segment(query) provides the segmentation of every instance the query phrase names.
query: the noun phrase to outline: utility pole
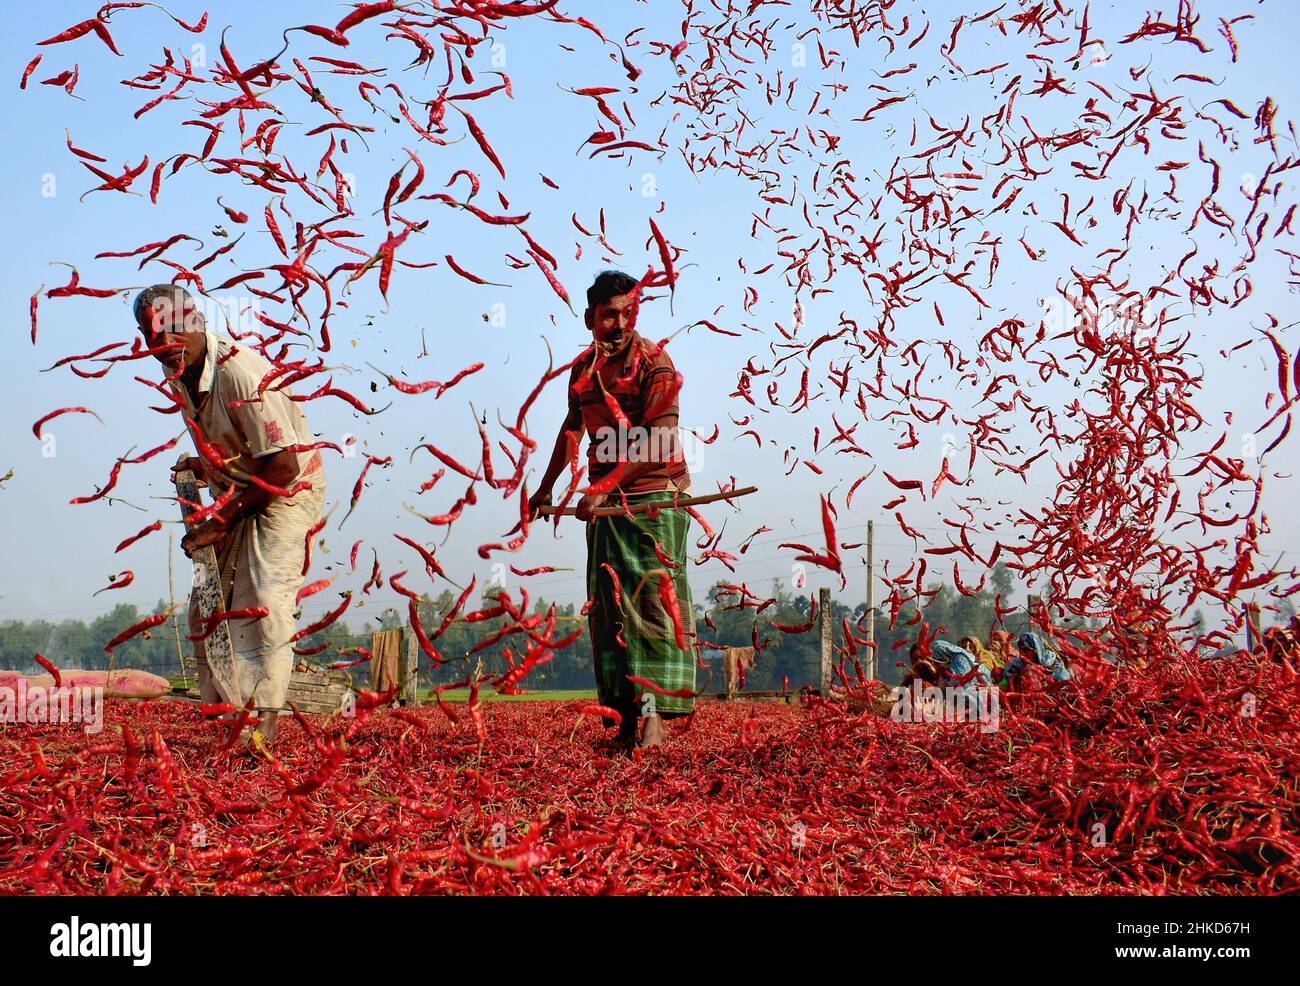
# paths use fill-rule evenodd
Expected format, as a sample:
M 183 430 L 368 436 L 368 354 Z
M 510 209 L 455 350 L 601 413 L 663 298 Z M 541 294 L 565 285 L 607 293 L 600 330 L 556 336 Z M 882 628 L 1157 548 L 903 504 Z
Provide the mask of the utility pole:
M 1041 601 L 1038 594 L 1031 591 L 1027 594 L 1026 619 L 1025 632 L 1032 632 L 1034 628 L 1033 623 L 1035 612 L 1035 606 Z
M 404 637 L 406 650 L 403 673 L 403 685 L 401 695 L 404 702 L 412 707 L 418 705 L 418 685 L 417 676 L 420 651 L 413 626 L 407 625 L 404 629 Z
M 868 680 L 876 680 L 878 664 L 875 643 L 874 582 L 874 523 L 871 519 L 867 521 L 867 571 L 866 594 L 867 618 L 867 637 L 869 649 L 867 675 Z

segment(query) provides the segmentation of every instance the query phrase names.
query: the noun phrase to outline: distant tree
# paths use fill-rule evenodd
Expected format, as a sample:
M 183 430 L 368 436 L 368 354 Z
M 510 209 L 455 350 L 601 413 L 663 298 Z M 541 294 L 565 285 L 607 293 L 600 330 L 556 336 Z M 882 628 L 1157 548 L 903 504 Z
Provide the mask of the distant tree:
M 1015 584 L 1012 571 L 1002 562 L 997 562 L 990 573 L 989 582 L 992 592 L 1002 596 L 1004 605 L 1008 604 L 1013 592 Z

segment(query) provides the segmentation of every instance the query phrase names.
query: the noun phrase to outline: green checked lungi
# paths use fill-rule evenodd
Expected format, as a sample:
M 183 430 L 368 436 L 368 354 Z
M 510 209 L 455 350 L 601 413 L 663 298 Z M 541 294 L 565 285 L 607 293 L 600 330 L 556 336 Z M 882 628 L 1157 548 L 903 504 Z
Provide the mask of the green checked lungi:
M 654 711 L 667 718 L 692 712 L 695 698 L 663 696 L 628 680 L 629 675 L 653 681 L 663 691 L 695 690 L 696 673 L 694 612 L 686 571 L 690 516 L 685 510 L 668 508 L 656 513 L 594 517 L 587 525 L 588 562 L 587 586 L 592 605 L 588 614 L 599 702 L 623 713 L 626 720 L 644 712 L 643 693 L 652 696 Z M 668 573 L 677 594 L 686 648 L 677 647 L 673 621 L 659 599 L 660 574 Z M 672 502 L 673 491 L 662 491 L 626 497 L 629 505 L 657 501 Z M 657 541 L 663 554 L 680 567 L 674 569 L 661 562 L 654 548 Z M 608 568 L 617 574 L 618 590 Z M 611 498 L 610 506 L 622 502 Z

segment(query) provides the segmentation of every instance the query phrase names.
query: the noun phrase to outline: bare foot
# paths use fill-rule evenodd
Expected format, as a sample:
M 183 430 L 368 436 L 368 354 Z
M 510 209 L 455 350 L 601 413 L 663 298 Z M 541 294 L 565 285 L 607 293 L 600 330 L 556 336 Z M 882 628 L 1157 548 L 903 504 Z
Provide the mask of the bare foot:
M 275 739 L 278 717 L 278 712 L 265 712 L 260 716 L 255 736 L 253 740 L 255 747 L 260 750 L 271 745 Z
M 642 748 L 654 747 L 662 744 L 664 740 L 662 720 L 657 714 L 646 717 L 642 736 L 639 742 L 638 746 Z

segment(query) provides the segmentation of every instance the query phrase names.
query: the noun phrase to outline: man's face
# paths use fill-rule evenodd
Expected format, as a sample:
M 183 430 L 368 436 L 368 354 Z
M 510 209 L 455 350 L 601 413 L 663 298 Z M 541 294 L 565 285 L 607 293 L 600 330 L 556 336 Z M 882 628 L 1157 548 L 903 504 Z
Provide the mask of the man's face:
M 165 348 L 165 351 L 156 354 L 156 358 L 173 373 L 186 367 L 193 366 L 203 358 L 205 344 L 201 317 L 192 308 L 185 312 L 168 299 L 157 299 L 153 306 L 142 313 L 139 327 L 149 348 Z
M 608 348 L 618 349 L 627 333 L 634 329 L 635 315 L 634 293 L 615 296 L 591 309 L 586 310 L 586 324 L 591 331 L 596 342 Z

